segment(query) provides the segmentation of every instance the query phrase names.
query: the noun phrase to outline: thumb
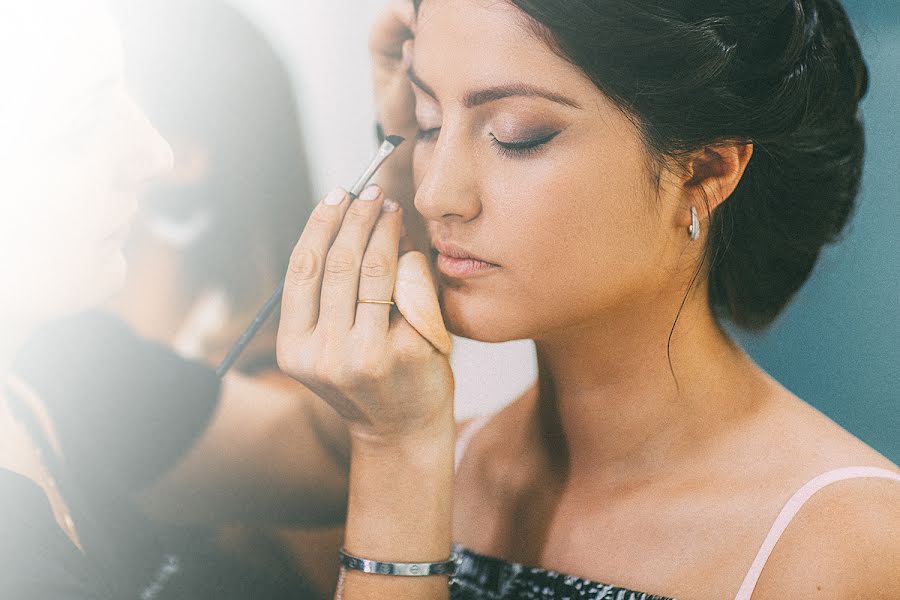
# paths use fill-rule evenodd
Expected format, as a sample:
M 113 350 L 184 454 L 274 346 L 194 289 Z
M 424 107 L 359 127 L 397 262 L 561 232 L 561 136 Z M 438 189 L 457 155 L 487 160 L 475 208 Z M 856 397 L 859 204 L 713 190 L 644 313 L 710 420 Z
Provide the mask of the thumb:
M 452 348 L 452 342 L 443 320 L 437 295 L 436 287 L 433 281 L 427 257 L 419 251 L 412 251 L 404 254 L 399 258 L 394 293 L 394 300 L 400 313 L 413 328 L 442 354 L 449 355 Z

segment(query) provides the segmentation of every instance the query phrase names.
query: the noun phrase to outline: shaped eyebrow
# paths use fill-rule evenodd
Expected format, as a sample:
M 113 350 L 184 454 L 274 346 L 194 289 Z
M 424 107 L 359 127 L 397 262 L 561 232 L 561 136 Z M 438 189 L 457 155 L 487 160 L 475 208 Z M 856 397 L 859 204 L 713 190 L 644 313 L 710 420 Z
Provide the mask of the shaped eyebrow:
M 577 102 L 565 96 L 533 85 L 521 83 L 513 83 L 469 92 L 464 96 L 463 105 L 467 108 L 472 108 L 507 97 L 540 97 L 576 109 L 582 108 Z M 437 99 L 435 92 L 416 74 L 411 65 L 407 71 L 407 75 L 412 83 L 430 97 Z

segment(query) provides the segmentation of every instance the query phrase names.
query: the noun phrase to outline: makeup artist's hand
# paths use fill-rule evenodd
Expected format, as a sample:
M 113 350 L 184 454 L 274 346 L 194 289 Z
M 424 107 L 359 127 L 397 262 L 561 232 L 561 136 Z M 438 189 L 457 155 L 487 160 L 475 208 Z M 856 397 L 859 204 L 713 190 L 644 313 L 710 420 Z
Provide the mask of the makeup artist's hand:
M 413 91 L 406 74 L 415 28 L 415 12 L 412 0 L 389 0 L 377 19 L 370 32 L 369 47 L 371 58 L 374 93 L 377 115 L 387 133 L 401 135 L 405 137 L 414 135 L 417 129 L 415 114 L 415 103 Z
M 446 433 L 454 431 L 453 408 L 453 379 L 448 359 L 395 309 L 387 304 L 357 303 L 357 299 L 391 300 L 397 276 L 402 210 L 396 202 L 385 199 L 378 186 L 370 186 L 353 202 L 341 189 L 328 196 L 340 204 L 329 204 L 328 198 L 316 207 L 292 255 L 285 286 L 277 347 L 279 367 L 329 403 L 346 421 L 354 444 L 431 444 L 431 439 L 447 440 Z M 425 270 L 418 289 L 408 296 L 437 306 L 436 291 Z M 444 328 L 438 312 L 438 327 Z
M 405 209 L 404 215 L 405 227 L 407 234 L 403 241 L 403 249 L 417 249 L 430 255 L 430 244 L 425 225 L 414 207 L 415 186 L 412 166 L 414 142 L 418 127 L 415 116 L 415 97 L 407 73 L 411 60 L 416 21 L 415 12 L 412 0 L 389 0 L 370 31 L 369 48 L 371 57 L 373 86 L 377 117 L 387 135 L 394 134 L 403 136 L 406 140 L 383 167 L 377 178 L 389 197 L 398 200 Z
M 449 359 L 388 304 L 357 303 L 358 299 L 386 301 L 394 296 L 403 213 L 398 203 L 386 200 L 379 187 L 372 186 L 351 202 L 344 190 L 337 190 L 315 208 L 292 255 L 285 283 L 277 345 L 278 365 L 331 405 L 346 421 L 351 441 L 350 472 L 344 546 L 349 553 L 372 559 L 416 562 L 445 560 L 450 555 L 453 488 L 455 429 L 453 410 L 453 380 Z M 378 599 L 441 600 L 449 596 L 445 577 L 387 577 L 351 571 L 342 580 L 344 600 Z M 437 305 L 436 291 L 429 276 L 413 291 Z

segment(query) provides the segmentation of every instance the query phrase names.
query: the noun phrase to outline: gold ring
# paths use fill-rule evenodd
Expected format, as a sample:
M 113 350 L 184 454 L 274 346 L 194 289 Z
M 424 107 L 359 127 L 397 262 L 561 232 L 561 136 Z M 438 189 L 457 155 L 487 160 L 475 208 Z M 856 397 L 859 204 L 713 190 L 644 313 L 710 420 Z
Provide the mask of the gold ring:
M 389 300 L 385 301 L 386 300 L 374 300 L 358 299 L 356 303 L 361 304 L 366 303 L 373 304 L 394 305 L 395 303 Z

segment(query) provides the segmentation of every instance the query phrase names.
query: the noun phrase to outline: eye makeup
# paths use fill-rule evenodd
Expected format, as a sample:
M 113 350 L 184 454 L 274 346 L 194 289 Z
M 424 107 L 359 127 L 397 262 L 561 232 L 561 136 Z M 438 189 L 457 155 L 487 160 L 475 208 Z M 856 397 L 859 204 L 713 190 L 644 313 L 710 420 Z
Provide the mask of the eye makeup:
M 543 147 L 558 135 L 561 131 L 556 131 L 547 135 L 543 135 L 522 141 L 510 142 L 504 142 L 496 138 L 492 132 L 490 135 L 492 145 L 496 147 L 498 151 L 502 156 L 509 157 L 527 157 L 539 153 Z
M 489 133 L 490 143 L 500 155 L 506 158 L 523 158 L 535 155 L 541 151 L 543 147 L 561 133 L 561 129 L 548 133 L 541 133 L 535 136 L 528 137 L 524 140 L 518 141 L 503 141 L 497 138 L 493 132 Z M 427 142 L 432 140 L 440 133 L 440 127 L 427 129 L 418 129 L 416 136 L 416 141 L 421 142 Z
M 481 109 L 473 116 L 475 138 L 483 135 L 497 153 L 504 158 L 527 158 L 537 154 L 567 127 L 564 123 L 560 123 L 561 117 L 552 111 L 547 111 L 546 107 L 532 106 L 533 102 L 527 101 L 525 106 L 510 105 L 508 101 L 501 100 L 496 107 Z M 441 126 L 427 128 L 427 124 L 440 124 L 442 120 L 441 111 L 434 106 L 435 100 L 416 90 L 416 120 L 420 124 L 416 136 L 416 142 L 425 143 L 433 141 L 440 134 Z
M 432 139 L 436 136 L 440 129 L 439 127 L 437 128 L 424 129 L 418 128 L 416 135 L 416 141 L 428 141 Z

